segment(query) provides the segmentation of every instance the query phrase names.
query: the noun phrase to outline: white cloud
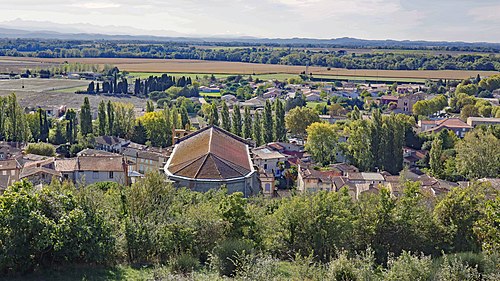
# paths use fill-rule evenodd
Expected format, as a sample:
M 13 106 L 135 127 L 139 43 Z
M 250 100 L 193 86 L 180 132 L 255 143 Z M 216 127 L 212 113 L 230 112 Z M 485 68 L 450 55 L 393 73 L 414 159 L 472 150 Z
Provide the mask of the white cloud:
M 474 7 L 467 13 L 471 16 L 477 21 L 484 21 L 495 22 L 500 23 L 500 4 L 496 4 L 498 5 L 493 5 Z
M 79 3 L 71 4 L 70 6 L 79 8 L 92 9 L 106 9 L 117 8 L 121 6 L 121 5 L 117 3 L 107 2 L 88 2 L 84 3 Z

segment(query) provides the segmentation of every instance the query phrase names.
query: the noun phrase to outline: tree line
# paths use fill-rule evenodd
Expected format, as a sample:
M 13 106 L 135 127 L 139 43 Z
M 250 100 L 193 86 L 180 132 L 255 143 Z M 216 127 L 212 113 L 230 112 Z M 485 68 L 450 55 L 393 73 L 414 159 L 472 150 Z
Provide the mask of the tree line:
M 102 42 L 72 41 L 70 46 L 64 41 L 53 41 L 39 42 L 37 47 L 27 47 L 21 48 L 11 41 L 0 41 L 0 56 L 27 56 L 47 58 L 86 57 L 121 58 L 150 58 L 173 59 L 193 59 L 219 61 L 231 61 L 268 64 L 301 65 L 311 65 L 338 68 L 361 69 L 402 70 L 492 70 L 500 70 L 500 59 L 497 55 L 475 54 L 461 54 L 453 56 L 448 54 L 438 54 L 414 52 L 398 52 L 348 53 L 342 50 L 336 51 L 326 49 L 318 51 L 308 49 L 288 48 L 260 47 L 218 48 L 198 48 L 183 44 L 176 43 L 164 44 L 145 44 L 129 43 L 119 44 L 112 42 Z
M 226 194 L 224 190 L 196 193 L 183 188 L 177 189 L 165 183 L 163 175 L 153 172 L 130 187 L 122 187 L 112 183 L 103 183 L 77 188 L 70 183 L 55 182 L 39 189 L 24 181 L 16 183 L 0 195 L 0 272 L 5 275 L 35 271 L 43 268 L 66 267 L 73 264 L 100 265 L 112 266 L 117 264 L 144 265 L 169 265 L 169 269 L 179 274 L 201 269 L 216 275 L 241 277 L 246 274 L 257 274 L 261 269 L 263 275 L 243 280 L 259 280 L 281 275 L 277 265 L 287 263 L 297 266 L 303 261 L 305 275 L 298 279 L 317 280 L 363 280 L 369 276 L 372 280 L 494 280 L 498 276 L 497 255 L 500 248 L 497 210 L 500 198 L 497 190 L 485 183 L 477 183 L 465 188 L 455 188 L 445 195 L 437 198 L 423 191 L 418 182 L 401 181 L 405 189 L 399 198 L 392 197 L 387 189 L 381 188 L 379 193 L 363 193 L 358 200 L 353 200 L 345 187 L 338 192 L 322 192 L 272 200 L 261 198 L 244 199 L 241 193 Z M 444 258 L 453 257 L 456 252 L 461 258 L 451 271 L 448 263 L 438 260 L 444 254 Z M 443 279 L 440 274 L 465 274 L 473 271 L 475 279 L 455 277 L 450 279 Z M 441 266 L 437 273 L 430 267 L 431 259 Z M 287 280 L 284 275 L 277 280 Z
M 232 110 L 232 114 L 230 114 L 229 109 L 226 103 L 222 101 L 220 107 L 215 102 L 205 108 L 204 113 L 209 125 L 215 125 L 246 139 L 252 139 L 258 146 L 269 143 L 279 141 L 286 141 L 285 110 L 283 102 L 277 99 L 272 103 L 267 99 L 262 113 L 258 110 L 252 110 L 247 105 L 242 109 L 238 103 L 234 104 Z

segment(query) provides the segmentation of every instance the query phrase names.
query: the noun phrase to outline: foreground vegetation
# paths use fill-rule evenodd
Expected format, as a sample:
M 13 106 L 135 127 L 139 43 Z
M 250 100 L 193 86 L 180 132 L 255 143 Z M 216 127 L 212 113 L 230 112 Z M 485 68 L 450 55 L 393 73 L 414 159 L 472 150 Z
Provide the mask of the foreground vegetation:
M 15 278 L 27 273 L 27 279 L 44 276 L 48 279 L 72 280 L 87 274 L 94 280 L 127 279 L 128 274 L 147 279 L 177 280 L 184 277 L 189 279 L 212 280 L 225 276 L 246 280 L 276 279 L 321 280 L 498 280 L 499 272 L 497 256 L 499 247 L 498 191 L 493 190 L 486 184 L 477 183 L 467 188 L 457 188 L 445 196 L 437 199 L 421 191 L 418 183 L 406 182 L 403 194 L 399 199 L 392 198 L 385 188 L 378 194 L 366 194 L 357 201 L 353 201 L 347 191 L 302 195 L 272 200 L 261 198 L 244 199 L 240 193 L 227 195 L 223 189 L 202 194 L 168 186 L 160 174 L 152 174 L 130 187 L 123 187 L 108 183 L 76 187 L 68 183 L 55 182 L 39 190 L 35 189 L 27 182 L 20 182 L 7 189 L 0 199 L 0 273 Z

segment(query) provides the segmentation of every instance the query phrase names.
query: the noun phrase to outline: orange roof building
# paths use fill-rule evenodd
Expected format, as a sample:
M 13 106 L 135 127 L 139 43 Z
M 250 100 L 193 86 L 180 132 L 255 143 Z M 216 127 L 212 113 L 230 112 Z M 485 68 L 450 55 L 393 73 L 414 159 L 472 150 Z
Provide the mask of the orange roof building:
M 225 185 L 229 193 L 237 192 L 241 192 L 246 196 L 256 195 L 259 191 L 258 174 L 254 168 L 250 155 L 249 142 L 233 134 L 215 126 L 211 126 L 200 130 L 183 138 L 179 139 L 173 149 L 172 153 L 165 166 L 164 170 L 168 178 L 173 181 L 180 187 L 186 187 L 192 190 L 203 192 L 213 189 L 218 189 Z

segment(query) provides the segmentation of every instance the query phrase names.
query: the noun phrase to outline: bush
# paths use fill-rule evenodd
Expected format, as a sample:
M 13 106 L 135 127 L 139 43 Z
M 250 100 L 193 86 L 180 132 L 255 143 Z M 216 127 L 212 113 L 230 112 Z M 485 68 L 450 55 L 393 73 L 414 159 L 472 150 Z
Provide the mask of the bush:
M 462 260 L 458 254 L 453 256 L 444 256 L 442 264 L 436 275 L 437 280 L 444 281 L 475 281 L 481 279 L 476 265 L 474 266 Z
M 173 259 L 170 264 L 171 268 L 171 269 L 174 273 L 186 275 L 198 269 L 200 265 L 198 259 L 189 254 L 185 253 L 184 253 L 179 256 Z
M 413 255 L 409 252 L 404 251 L 401 255 L 397 258 L 390 257 L 388 263 L 388 269 L 385 273 L 383 280 L 390 280 L 396 281 L 403 280 L 429 280 L 431 276 L 431 268 L 432 262 L 430 256 L 423 256 Z
M 230 277 L 234 276 L 237 271 L 241 269 L 237 266 L 242 264 L 242 261 L 246 255 L 252 253 L 253 248 L 249 241 L 233 239 L 229 239 L 221 242 L 214 250 L 215 254 L 212 261 L 214 267 L 216 267 L 218 271 L 221 276 L 226 276 Z
M 51 145 L 46 143 L 32 143 L 27 146 L 26 151 L 27 153 L 32 154 L 40 155 L 45 156 L 55 156 L 55 150 L 54 146 Z

